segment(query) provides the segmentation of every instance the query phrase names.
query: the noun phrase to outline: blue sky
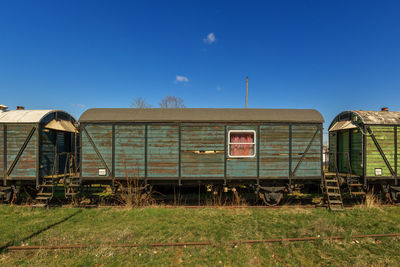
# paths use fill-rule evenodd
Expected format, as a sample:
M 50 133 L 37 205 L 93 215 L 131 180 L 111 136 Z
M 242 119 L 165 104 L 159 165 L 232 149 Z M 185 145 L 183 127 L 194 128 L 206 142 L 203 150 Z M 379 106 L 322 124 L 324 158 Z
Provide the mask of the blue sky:
M 392 110 L 400 110 L 400 1 L 242 1 L 91 1 L 36 1 L 0 0 L 0 102 L 14 109 L 16 105 L 23 105 L 30 109 L 54 108 L 67 110 L 77 117 L 86 109 L 92 107 L 128 107 L 135 97 L 142 97 L 155 107 L 161 98 L 170 95 L 181 96 L 188 107 L 244 107 L 245 77 L 249 76 L 249 108 L 314 108 L 320 111 L 328 122 L 340 111 L 350 109 L 376 110 L 386 105 Z

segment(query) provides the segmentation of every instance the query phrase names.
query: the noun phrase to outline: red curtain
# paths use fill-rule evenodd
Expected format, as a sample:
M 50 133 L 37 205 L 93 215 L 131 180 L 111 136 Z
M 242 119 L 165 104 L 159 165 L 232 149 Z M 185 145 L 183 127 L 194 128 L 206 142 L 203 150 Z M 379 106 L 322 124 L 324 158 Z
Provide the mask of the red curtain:
M 230 156 L 250 156 L 254 155 L 254 144 L 250 144 L 254 142 L 254 133 L 248 132 L 250 133 L 241 133 L 237 132 L 239 133 L 231 133 L 230 136 L 230 143 L 235 143 L 230 145 Z

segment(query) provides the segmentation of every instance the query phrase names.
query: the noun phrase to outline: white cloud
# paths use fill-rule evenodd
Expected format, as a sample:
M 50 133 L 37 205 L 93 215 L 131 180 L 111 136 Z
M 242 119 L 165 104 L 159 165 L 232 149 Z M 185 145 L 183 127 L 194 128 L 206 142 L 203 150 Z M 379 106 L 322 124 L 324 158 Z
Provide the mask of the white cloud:
M 176 82 L 189 82 L 189 79 L 187 77 L 179 75 L 176 75 Z
M 203 39 L 203 42 L 207 44 L 211 44 L 215 42 L 216 40 L 216 38 L 213 32 L 212 32 L 208 34 L 206 38 Z

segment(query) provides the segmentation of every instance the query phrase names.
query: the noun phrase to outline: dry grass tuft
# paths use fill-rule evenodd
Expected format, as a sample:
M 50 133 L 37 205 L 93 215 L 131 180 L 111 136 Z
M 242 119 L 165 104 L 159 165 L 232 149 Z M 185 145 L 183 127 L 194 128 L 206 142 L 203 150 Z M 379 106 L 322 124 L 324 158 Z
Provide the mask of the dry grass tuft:
M 367 208 L 375 208 L 379 205 L 381 204 L 380 201 L 380 200 L 376 194 L 375 195 L 373 191 L 369 191 L 371 192 L 367 192 L 367 194 L 365 196 L 365 200 L 363 202 L 363 206 Z
M 378 196 L 378 195 L 374 193 L 374 189 L 372 187 L 372 190 L 368 191 L 365 196 L 365 198 L 359 206 L 361 208 L 368 208 L 366 209 L 378 208 L 379 205 L 381 205 L 381 200 Z
M 116 200 L 126 207 L 131 208 L 149 206 L 155 203 L 155 201 L 151 193 L 147 191 L 147 186 L 143 184 L 143 182 L 136 178 L 131 178 L 127 177 L 124 183 L 116 181 L 118 188 L 116 196 Z

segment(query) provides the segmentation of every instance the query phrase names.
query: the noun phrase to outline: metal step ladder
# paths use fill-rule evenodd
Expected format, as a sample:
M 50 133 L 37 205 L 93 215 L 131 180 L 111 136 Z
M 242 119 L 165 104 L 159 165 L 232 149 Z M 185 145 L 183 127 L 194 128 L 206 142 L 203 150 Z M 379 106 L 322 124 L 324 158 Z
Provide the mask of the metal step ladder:
M 343 211 L 344 209 L 342 197 L 340 188 L 338 180 L 338 175 L 335 173 L 324 173 L 323 178 L 324 176 L 324 181 L 325 193 L 328 206 L 329 210 L 334 211 Z

